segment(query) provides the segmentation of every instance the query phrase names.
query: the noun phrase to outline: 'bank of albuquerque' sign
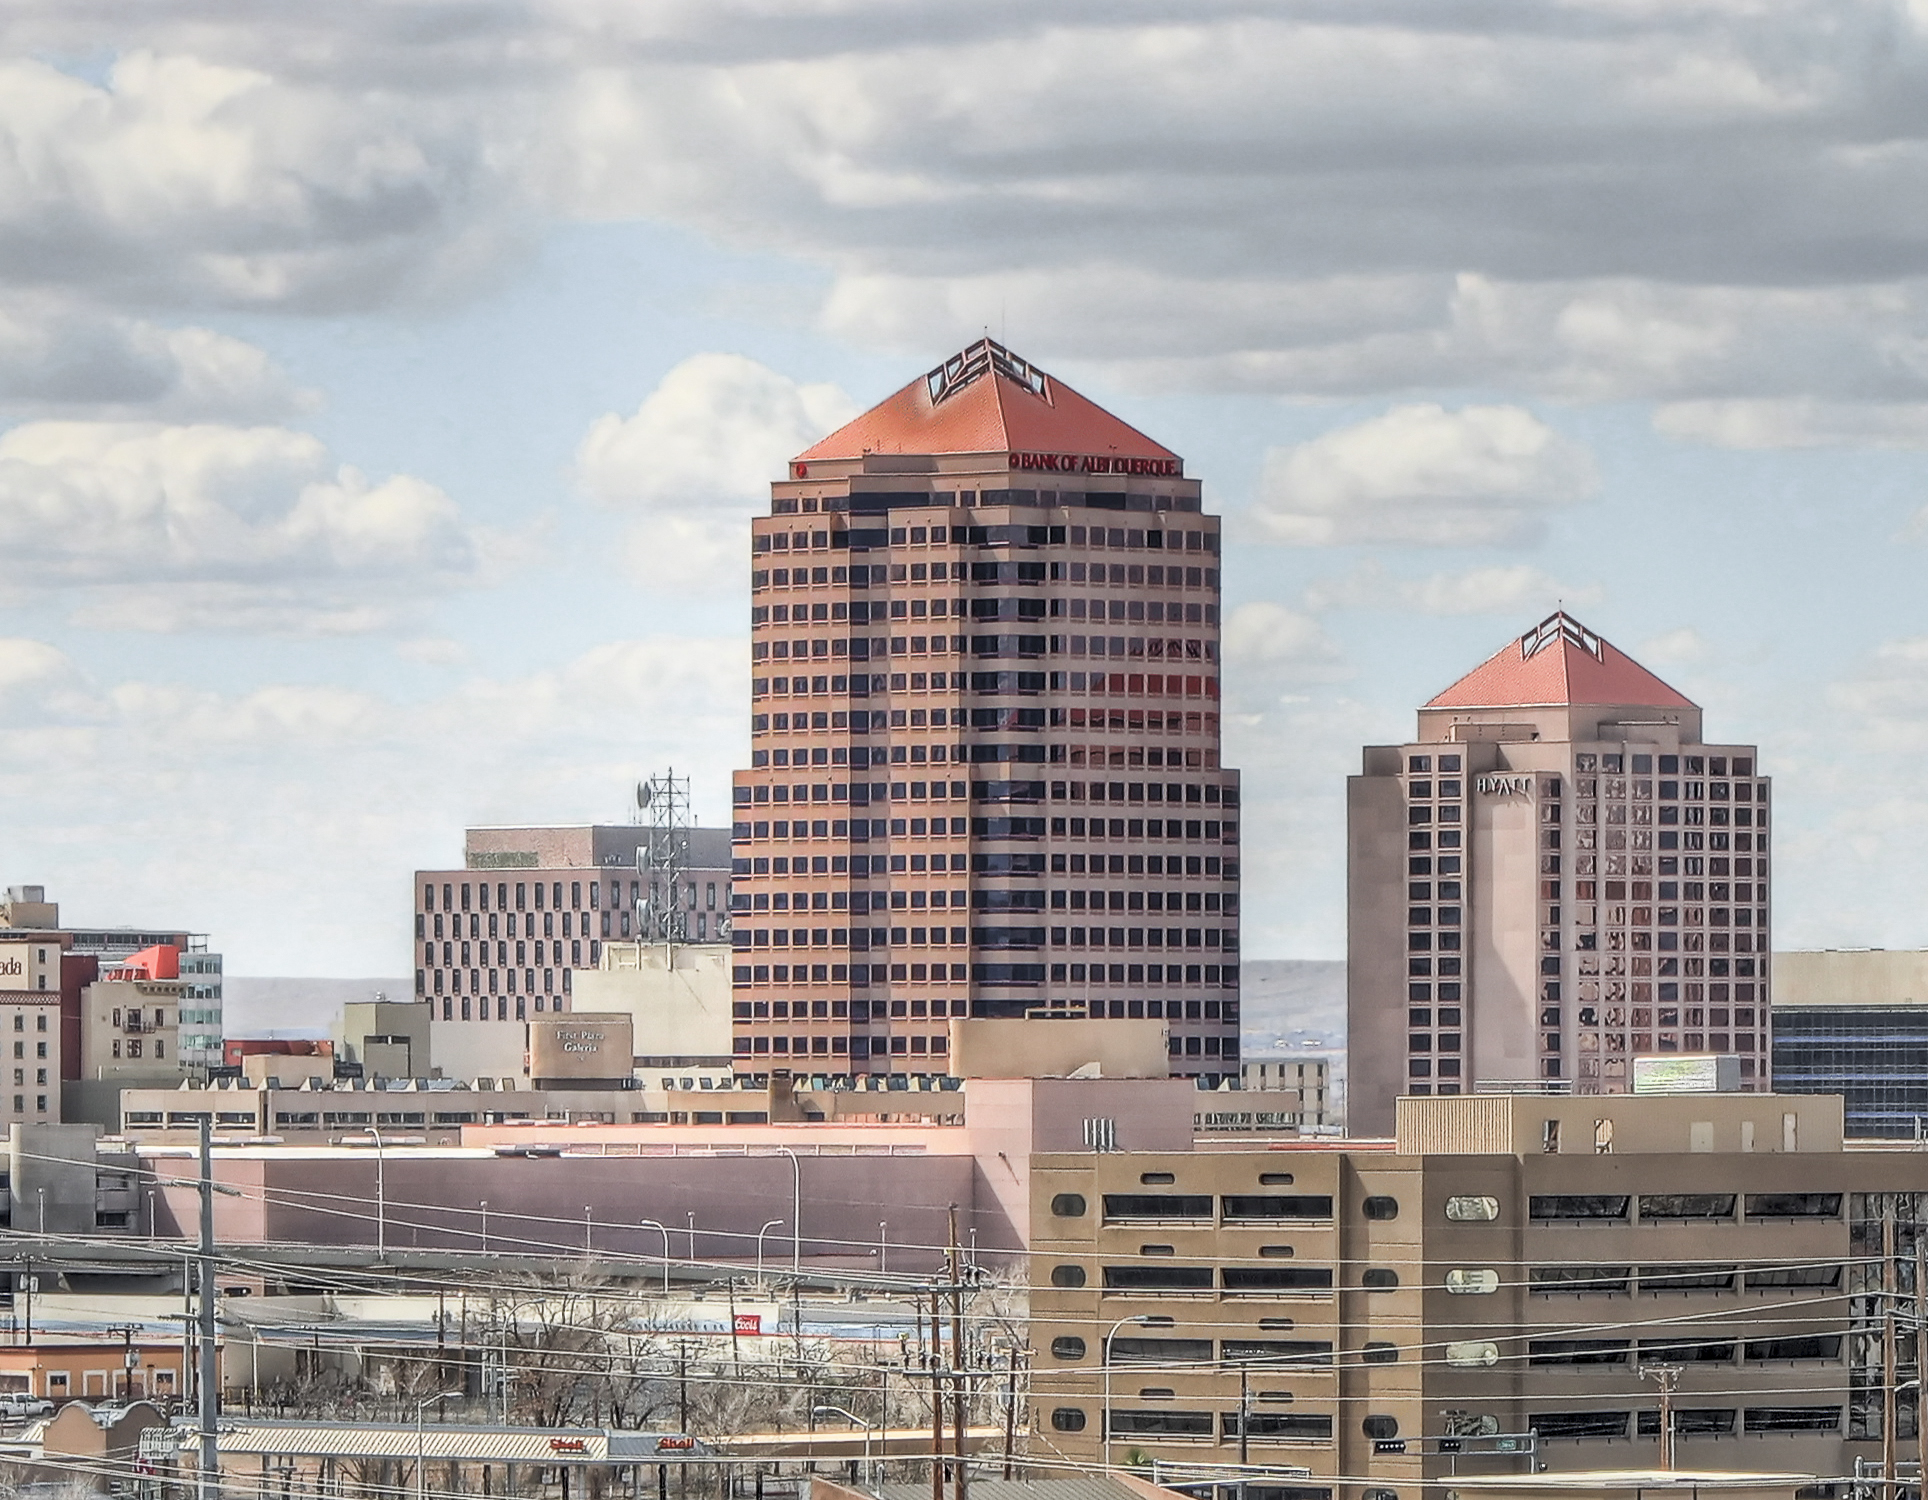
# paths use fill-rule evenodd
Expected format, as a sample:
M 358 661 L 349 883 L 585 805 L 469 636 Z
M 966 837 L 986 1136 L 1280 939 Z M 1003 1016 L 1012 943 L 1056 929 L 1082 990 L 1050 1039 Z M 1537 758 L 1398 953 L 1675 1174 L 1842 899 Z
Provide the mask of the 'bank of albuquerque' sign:
M 1116 455 L 1084 455 L 1072 453 L 1012 452 L 1007 456 L 1012 470 L 1094 474 L 1140 475 L 1178 477 L 1182 476 L 1182 461 L 1175 458 L 1139 458 Z

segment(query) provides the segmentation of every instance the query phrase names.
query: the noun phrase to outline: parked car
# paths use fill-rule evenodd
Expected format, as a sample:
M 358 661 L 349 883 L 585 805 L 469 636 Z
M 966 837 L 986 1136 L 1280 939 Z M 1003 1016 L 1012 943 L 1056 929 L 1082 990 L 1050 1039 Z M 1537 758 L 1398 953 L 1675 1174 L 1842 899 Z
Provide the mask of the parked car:
M 0 1420 L 19 1420 L 53 1415 L 55 1405 L 48 1399 L 21 1393 L 0 1393 Z

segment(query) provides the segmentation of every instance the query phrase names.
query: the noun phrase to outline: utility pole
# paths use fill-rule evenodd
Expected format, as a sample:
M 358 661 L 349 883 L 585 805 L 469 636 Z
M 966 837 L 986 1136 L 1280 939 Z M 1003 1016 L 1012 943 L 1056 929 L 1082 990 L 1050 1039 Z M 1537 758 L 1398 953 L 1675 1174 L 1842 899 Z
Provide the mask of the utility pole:
M 211 1117 L 205 1114 L 199 1122 L 199 1353 L 198 1397 L 199 1465 L 197 1500 L 218 1500 L 220 1487 L 218 1445 L 218 1414 L 219 1380 L 216 1349 L 216 1288 L 211 1133 Z
M 1250 1411 L 1249 1388 L 1249 1370 L 1247 1364 L 1241 1360 L 1239 1367 L 1240 1384 L 1239 1407 L 1239 1464 L 1242 1471 L 1249 1465 L 1249 1417 Z M 1242 1495 L 1246 1476 L 1241 1472 L 1241 1493 Z
M 1885 1500 L 1896 1500 L 1896 1421 L 1898 1408 L 1895 1309 L 1894 1260 L 1895 1215 L 1898 1211 L 1898 1200 L 1890 1195 L 1883 1220 L 1881 1285 L 1882 1289 L 1883 1424 L 1882 1439 L 1882 1478 Z
M 1638 1372 L 1641 1378 L 1654 1378 L 1658 1384 L 1660 1401 L 1659 1418 L 1660 1460 L 1662 1471 L 1673 1471 L 1675 1460 L 1674 1429 L 1672 1419 L 1672 1404 L 1682 1370 L 1681 1366 L 1669 1364 L 1640 1365 Z
M 957 1205 L 952 1203 L 948 1211 L 949 1245 L 947 1253 L 947 1268 L 951 1286 L 953 1438 L 955 1458 L 954 1485 L 956 1500 L 967 1500 L 966 1431 L 969 1401 L 966 1352 L 963 1331 L 963 1293 Z
M 1017 1410 L 1017 1375 L 1018 1353 L 1017 1343 L 1013 1340 L 1009 1347 L 1002 1477 L 1007 1482 L 1013 1478 L 1013 1459 Z
M 1922 1484 L 1928 1485 L 1928 1238 L 1924 1238 L 1924 1229 L 1928 1229 L 1918 1211 L 1914 1237 L 1915 1263 L 1915 1333 L 1918 1457 Z
M 930 1292 L 930 1328 L 929 1371 L 931 1382 L 932 1442 L 931 1479 L 932 1500 L 944 1500 L 944 1435 L 943 1394 L 941 1382 L 942 1348 L 941 1295 L 934 1285 Z

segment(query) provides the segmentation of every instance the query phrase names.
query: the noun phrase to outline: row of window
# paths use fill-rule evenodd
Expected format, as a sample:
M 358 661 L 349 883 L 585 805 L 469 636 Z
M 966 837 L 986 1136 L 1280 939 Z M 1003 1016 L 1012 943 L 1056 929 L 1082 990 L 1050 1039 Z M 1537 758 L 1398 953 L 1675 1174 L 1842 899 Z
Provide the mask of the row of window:
M 1012 524 L 931 526 L 930 546 L 1021 547 L 1067 546 L 1112 549 L 1218 552 L 1218 531 Z M 753 554 L 807 550 L 884 548 L 914 545 L 907 537 L 921 528 L 852 527 L 848 529 L 766 532 L 753 536 Z M 958 491 L 956 503 L 967 506 L 1087 505 L 1097 501 L 1146 500 L 1145 509 L 1198 510 L 1197 496 L 1109 496 L 1076 491 Z M 949 508 L 953 501 L 947 493 L 903 497 L 896 494 L 857 493 L 823 498 L 823 510 L 868 515 L 887 513 L 893 504 L 915 504 Z M 772 500 L 772 514 L 795 514 L 799 500 L 780 497 Z M 806 510 L 814 510 L 817 502 L 807 498 L 800 502 Z M 1095 508 L 1126 509 L 1126 503 Z
M 906 599 L 821 603 L 811 605 L 756 607 L 752 610 L 753 629 L 781 625 L 839 624 L 862 625 L 901 620 L 988 619 L 1007 618 L 1028 619 L 1067 618 L 1075 621 L 1166 624 L 1218 624 L 1218 605 L 1156 600 L 1109 600 L 1053 597 L 1036 599 L 981 597 L 971 599 Z M 832 654 L 810 650 L 808 638 L 789 638 L 773 643 L 753 643 L 753 660 Z M 1198 659 L 1198 649 L 1183 653 Z
M 1736 1264 L 1681 1264 L 1651 1265 L 1562 1265 L 1533 1267 L 1528 1274 L 1532 1291 L 1545 1295 L 1630 1295 L 1636 1290 L 1649 1293 L 1698 1292 L 1724 1292 L 1740 1290 L 1830 1290 L 1840 1285 L 1842 1267 L 1837 1264 L 1797 1263 L 1743 1267 Z
M 947 1053 L 948 1037 L 940 1034 L 928 1037 L 922 1035 L 864 1036 L 825 1035 L 788 1037 L 737 1036 L 732 1044 L 736 1056 L 782 1056 L 849 1057 L 855 1060 L 888 1056 L 922 1056 L 941 1057 Z
M 853 805 L 880 804 L 909 799 L 968 799 L 984 803 L 1095 802 L 1237 807 L 1240 802 L 1239 787 L 1212 782 L 1124 782 L 1006 778 L 965 781 L 893 781 L 870 783 L 766 783 L 736 786 L 732 798 L 738 807 L 768 803 L 847 802 Z M 856 769 L 868 764 L 861 746 L 854 754 Z M 1133 827 L 1131 836 L 1139 837 L 1145 830 Z M 960 746 L 960 764 L 967 758 Z
M 936 853 L 883 856 L 784 856 L 745 858 L 733 861 L 736 877 L 838 874 L 856 876 L 969 870 L 980 875 L 1015 877 L 1046 874 L 1046 854 L 1023 852 L 981 852 L 973 855 Z M 1050 873 L 1180 876 L 1238 879 L 1238 862 L 1216 856 L 1056 854 L 1049 856 Z M 731 898 L 734 909 L 743 910 L 740 892 Z M 1133 838 L 1163 835 L 1147 835 L 1141 824 Z
M 514 969 L 469 969 L 467 993 L 483 994 L 485 973 L 487 994 L 494 995 L 499 991 L 512 995 L 518 993 L 518 971 Z M 437 995 L 443 994 L 445 974 L 450 994 L 464 994 L 463 969 L 445 970 L 438 968 L 430 971 L 417 970 L 417 993 L 426 993 L 427 974 L 432 973 L 433 992 Z M 538 971 L 532 968 L 522 971 L 521 993 L 553 995 L 558 989 L 556 969 L 542 968 L 538 987 Z M 570 992 L 573 969 L 565 968 L 560 971 L 560 989 L 564 994 Z M 499 982 L 499 977 L 506 974 L 506 986 Z
M 1751 1221 L 1840 1219 L 1842 1196 L 1840 1192 L 1772 1192 L 1743 1194 L 1714 1192 L 1659 1194 L 1580 1194 L 1532 1195 L 1529 1201 L 1529 1218 L 1537 1222 L 1629 1222 L 1632 1209 L 1640 1222 L 1734 1221 L 1737 1203 L 1742 1207 L 1744 1218 Z
M 759 840 L 832 839 L 854 842 L 910 837 L 974 837 L 984 839 L 1033 839 L 1047 837 L 1047 819 L 1033 815 L 961 818 L 764 820 L 734 822 L 732 829 L 733 843 Z M 1049 818 L 1049 835 L 1058 838 L 1078 836 L 1094 839 L 1109 837 L 1139 839 L 1159 837 L 1176 840 L 1238 842 L 1238 823 L 1231 821 L 1201 820 L 1090 820 L 1082 832 L 1073 836 L 1066 825 L 1077 820 Z
M 972 946 L 996 949 L 1062 947 L 1176 948 L 1237 952 L 1240 938 L 1236 929 L 1055 927 L 1033 926 L 995 927 L 786 928 L 738 927 L 731 934 L 734 947 L 742 951 L 761 947 L 846 947 L 859 952 L 906 946 Z
M 1663 775 L 1676 774 L 1750 777 L 1754 774 L 1752 757 L 1741 757 L 1665 754 L 1634 753 L 1628 756 L 1618 752 L 1599 754 L 1588 752 L 1575 755 L 1575 770 L 1579 773 L 1602 772 L 1611 775 L 1621 774 L 1630 769 L 1634 775 L 1652 774 L 1657 769 Z
M 1541 1441 L 1627 1438 L 1633 1414 L 1626 1410 L 1586 1410 L 1531 1414 L 1528 1419 L 1529 1428 Z M 1745 1408 L 1744 1431 L 1751 1434 L 1838 1432 L 1841 1426 L 1839 1406 L 1773 1406 Z M 1735 1413 L 1731 1408 L 1674 1408 L 1675 1432 L 1685 1435 L 1724 1435 L 1733 1433 Z M 1653 1410 L 1639 1412 L 1639 1436 L 1658 1436 L 1660 1429 L 1659 1412 Z
M 772 983 L 856 985 L 967 981 L 969 965 L 959 964 L 896 963 L 890 964 L 738 965 L 733 968 L 733 984 L 738 988 Z M 1238 987 L 1238 966 L 1205 964 L 1053 964 L 1048 966 L 1050 982 L 1100 985 Z M 1130 1001 L 1090 1002 L 1101 1010 L 1108 1003 L 1113 1018 L 1165 1017 L 1177 1020 L 1177 1001 Z M 1226 1002 L 1227 1019 L 1236 1019 L 1235 1002 Z M 1041 971 L 1036 982 L 1045 982 Z
M 845 568 L 783 568 L 752 571 L 752 590 L 835 586 L 869 588 L 891 583 L 967 581 L 983 585 L 1071 582 L 1126 587 L 1219 588 L 1218 570 L 1179 566 L 1014 560 L 966 562 L 941 560 L 933 562 L 868 564 Z M 789 605 L 753 608 L 753 624 L 769 618 L 780 622 L 788 617 Z

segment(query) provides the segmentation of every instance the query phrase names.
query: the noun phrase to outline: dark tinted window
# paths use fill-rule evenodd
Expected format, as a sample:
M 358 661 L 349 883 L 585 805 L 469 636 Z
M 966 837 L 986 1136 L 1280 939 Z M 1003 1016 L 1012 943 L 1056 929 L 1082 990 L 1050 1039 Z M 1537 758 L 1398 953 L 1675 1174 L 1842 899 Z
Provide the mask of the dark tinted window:
M 1543 1440 L 1595 1438 L 1623 1438 L 1627 1436 L 1630 1414 L 1626 1411 L 1575 1411 L 1530 1414 L 1528 1418 L 1528 1428 Z
M 1050 1279 L 1052 1286 L 1060 1288 L 1080 1288 L 1086 1285 L 1086 1273 L 1084 1267 L 1077 1265 L 1059 1265 L 1052 1269 Z
M 1371 1290 L 1383 1290 L 1396 1289 L 1399 1285 L 1398 1275 L 1395 1271 L 1383 1268 L 1369 1268 L 1362 1273 L 1362 1287 Z
M 1213 1201 L 1210 1195 L 1178 1194 L 1105 1194 L 1103 1200 L 1105 1218 L 1111 1219 L 1210 1219 L 1213 1212 Z
M 1330 1289 L 1333 1284 L 1333 1272 L 1329 1269 L 1302 1267 L 1227 1267 L 1221 1272 L 1223 1288 L 1228 1291 L 1301 1291 Z
M 1573 1266 L 1558 1265 L 1533 1267 L 1529 1273 L 1529 1284 L 1534 1291 L 1546 1294 L 1623 1294 L 1631 1291 L 1630 1268 L 1626 1266 Z
M 1079 1217 L 1085 1214 L 1087 1207 L 1086 1201 L 1082 1195 L 1071 1193 L 1063 1193 L 1054 1196 L 1051 1202 L 1051 1212 L 1056 1217 Z
M 1737 1268 L 1730 1265 L 1681 1265 L 1677 1266 L 1642 1266 L 1639 1272 L 1641 1290 L 1649 1292 L 1711 1290 L 1731 1290 L 1736 1283 Z
M 1060 1359 L 1081 1359 L 1086 1353 L 1086 1341 L 1080 1336 L 1059 1336 L 1052 1339 L 1051 1350 L 1053 1357 Z
M 1815 1218 L 1839 1218 L 1843 1196 L 1838 1193 L 1766 1193 L 1746 1195 L 1745 1210 L 1747 1217 L 1763 1219 Z
M 1529 1364 L 1539 1366 L 1562 1365 L 1619 1365 L 1628 1362 L 1632 1341 L 1625 1339 L 1584 1339 L 1533 1339 L 1528 1342 Z
M 1262 1221 L 1330 1219 L 1333 1212 L 1333 1198 L 1328 1195 L 1225 1195 L 1222 1200 L 1223 1213 L 1226 1221 Z
M 1226 1362 L 1257 1363 L 1269 1365 L 1331 1364 L 1333 1347 L 1331 1342 L 1308 1340 L 1228 1340 L 1222 1342 L 1222 1357 Z
M 1840 1357 L 1841 1339 L 1838 1335 L 1805 1335 L 1745 1341 L 1744 1358 L 1749 1361 L 1831 1360 Z
M 1111 1416 L 1112 1431 L 1116 1434 L 1183 1436 L 1212 1436 L 1213 1425 L 1211 1413 L 1152 1409 L 1148 1410 L 1114 1410 Z
M 1799 1406 L 1795 1407 L 1754 1407 L 1746 1410 L 1744 1427 L 1748 1432 L 1838 1431 L 1840 1424 L 1840 1410 L 1838 1406 Z
M 1395 1363 L 1398 1359 L 1398 1346 L 1392 1343 L 1375 1341 L 1366 1343 L 1362 1352 L 1363 1362 L 1371 1364 Z
M 1399 1430 L 1397 1419 L 1389 1415 L 1375 1415 L 1367 1415 L 1361 1422 L 1362 1433 L 1367 1437 L 1376 1440 L 1386 1440 L 1396 1438 Z
M 1628 1214 L 1629 1195 L 1532 1195 L 1529 1201 L 1529 1216 L 1532 1220 L 1545 1222 L 1576 1221 L 1625 1220 Z
M 1165 1290 L 1182 1291 L 1211 1289 L 1213 1281 L 1211 1268 L 1168 1265 L 1105 1266 L 1102 1271 L 1102 1285 L 1109 1290 Z
M 1248 1411 L 1249 1435 L 1288 1438 L 1329 1439 L 1332 1435 L 1333 1420 L 1331 1416 L 1318 1414 Z M 1290 1487 L 1270 1487 L 1254 1486 L 1247 1490 L 1248 1500 L 1253 1500 L 1263 1489 L 1281 1495 L 1311 1493 L 1330 1497 L 1330 1490 L 1306 1491 Z M 1239 1434 L 1239 1412 L 1222 1413 L 1222 1430 L 1227 1437 L 1236 1438 Z
M 1644 1220 L 1728 1219 L 1733 1216 L 1736 1198 L 1734 1194 L 1682 1194 L 1642 1195 L 1639 1199 L 1640 1217 Z
M 1396 1219 L 1399 1209 L 1397 1199 L 1382 1194 L 1366 1197 L 1362 1205 L 1362 1212 L 1368 1220 L 1383 1221 Z
M 1086 1427 L 1086 1417 L 1084 1411 L 1077 1408 L 1061 1407 L 1053 1410 L 1051 1416 L 1051 1424 L 1054 1430 L 1062 1432 L 1080 1432 Z
M 1110 1342 L 1112 1362 L 1118 1364 L 1154 1364 L 1207 1363 L 1211 1362 L 1213 1345 L 1210 1339 L 1124 1337 L 1113 1337 Z

